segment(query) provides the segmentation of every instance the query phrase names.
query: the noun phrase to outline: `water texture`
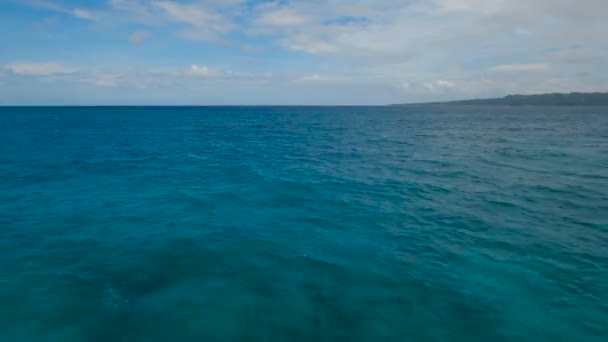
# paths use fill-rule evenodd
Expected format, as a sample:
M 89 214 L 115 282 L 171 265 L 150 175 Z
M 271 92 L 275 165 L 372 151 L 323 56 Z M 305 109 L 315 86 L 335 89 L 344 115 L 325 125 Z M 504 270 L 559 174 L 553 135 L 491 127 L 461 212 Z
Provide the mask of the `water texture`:
M 608 341 L 608 108 L 406 107 L 200 107 L 157 107 L 41 108 L 0 108 L 0 341 L 587 341 Z

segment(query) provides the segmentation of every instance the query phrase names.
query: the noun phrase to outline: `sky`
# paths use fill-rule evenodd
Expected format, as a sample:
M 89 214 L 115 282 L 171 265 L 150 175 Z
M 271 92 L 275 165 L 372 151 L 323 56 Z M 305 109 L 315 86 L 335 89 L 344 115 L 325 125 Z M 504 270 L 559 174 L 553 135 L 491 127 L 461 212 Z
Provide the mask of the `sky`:
M 492 97 L 514 94 L 583 91 L 608 91 L 608 0 L 600 0 L 187 0 L 0 0 L 0 104 L 15 105 L 368 105 Z

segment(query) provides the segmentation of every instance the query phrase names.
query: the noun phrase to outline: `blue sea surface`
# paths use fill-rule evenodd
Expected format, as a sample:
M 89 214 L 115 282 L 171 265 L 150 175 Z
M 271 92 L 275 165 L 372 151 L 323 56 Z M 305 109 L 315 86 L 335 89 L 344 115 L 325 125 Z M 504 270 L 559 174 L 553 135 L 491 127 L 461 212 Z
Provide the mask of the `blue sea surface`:
M 411 107 L 106 107 L 0 108 L 0 341 L 584 341 L 608 341 L 608 108 L 524 107 Z

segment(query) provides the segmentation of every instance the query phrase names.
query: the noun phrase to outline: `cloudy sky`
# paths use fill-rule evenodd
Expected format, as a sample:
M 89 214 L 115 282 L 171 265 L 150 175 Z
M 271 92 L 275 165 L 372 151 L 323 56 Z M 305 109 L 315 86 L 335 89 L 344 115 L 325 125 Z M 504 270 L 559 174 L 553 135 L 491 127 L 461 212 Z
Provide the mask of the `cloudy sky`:
M 608 91 L 608 0 L 216 0 L 0 0 L 0 104 L 380 104 L 500 96 L 513 93 L 588 91 Z

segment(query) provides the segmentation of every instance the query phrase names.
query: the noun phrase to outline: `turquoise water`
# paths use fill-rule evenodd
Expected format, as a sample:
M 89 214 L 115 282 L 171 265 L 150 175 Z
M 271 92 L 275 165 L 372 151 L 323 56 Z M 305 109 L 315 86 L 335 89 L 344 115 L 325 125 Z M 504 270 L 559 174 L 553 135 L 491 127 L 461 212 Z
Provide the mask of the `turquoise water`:
M 0 108 L 0 341 L 606 341 L 608 337 L 608 108 L 395 107 L 329 108 L 318 107 L 146 108 Z

